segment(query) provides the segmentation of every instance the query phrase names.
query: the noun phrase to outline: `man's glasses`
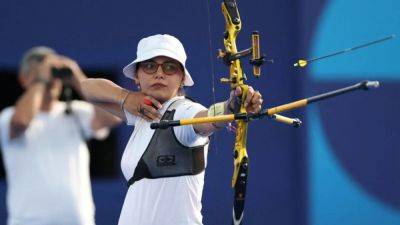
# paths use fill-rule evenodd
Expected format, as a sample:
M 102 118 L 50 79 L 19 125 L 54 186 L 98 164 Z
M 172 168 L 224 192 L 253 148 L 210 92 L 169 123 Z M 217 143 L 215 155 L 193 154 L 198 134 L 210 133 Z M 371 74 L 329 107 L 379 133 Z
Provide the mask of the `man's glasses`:
M 160 64 L 156 62 L 152 61 L 145 61 L 139 63 L 139 67 L 146 73 L 148 74 L 152 74 L 156 73 L 160 65 L 161 67 L 163 72 L 167 75 L 172 75 L 177 73 L 178 71 L 183 70 L 182 66 L 178 63 L 174 62 L 165 62 Z

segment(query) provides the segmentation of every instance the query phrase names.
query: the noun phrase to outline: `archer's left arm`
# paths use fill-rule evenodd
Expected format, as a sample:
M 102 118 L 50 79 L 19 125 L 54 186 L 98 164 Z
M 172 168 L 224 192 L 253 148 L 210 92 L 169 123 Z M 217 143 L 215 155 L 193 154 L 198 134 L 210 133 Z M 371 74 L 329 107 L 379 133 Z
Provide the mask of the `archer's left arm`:
M 227 101 L 214 104 L 210 106 L 208 110 L 203 110 L 196 114 L 195 118 L 211 116 L 217 115 L 221 115 L 232 114 L 234 110 L 235 106 L 235 98 L 242 95 L 242 91 L 238 86 L 235 90 L 231 91 L 230 97 Z M 260 112 L 263 101 L 262 96 L 259 91 L 255 91 L 250 85 L 248 91 L 244 104 L 247 112 L 256 113 Z M 214 132 L 223 128 L 227 126 L 227 123 L 223 122 L 213 123 L 194 124 L 193 127 L 196 133 L 200 134 L 204 136 L 209 136 Z

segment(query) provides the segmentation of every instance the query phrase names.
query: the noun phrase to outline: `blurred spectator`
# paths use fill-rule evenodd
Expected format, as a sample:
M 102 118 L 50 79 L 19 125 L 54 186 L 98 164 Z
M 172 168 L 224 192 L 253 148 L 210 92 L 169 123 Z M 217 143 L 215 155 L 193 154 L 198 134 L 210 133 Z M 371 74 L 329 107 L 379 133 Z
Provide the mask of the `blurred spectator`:
M 6 172 L 7 188 L 8 225 L 22 224 L 27 225 L 42 225 L 46 224 L 69 225 L 94 225 L 94 207 L 91 190 L 89 168 L 89 155 L 85 140 L 89 138 L 105 138 L 108 134 L 109 128 L 121 122 L 118 118 L 84 101 L 59 101 L 63 85 L 67 87 L 67 92 L 73 89 L 80 94 L 80 81 L 87 78 L 76 62 L 66 57 L 59 55 L 53 50 L 47 47 L 34 47 L 25 53 L 21 61 L 19 75 L 19 81 L 25 91 L 13 107 L 9 107 L 3 110 L 0 115 L 0 130 L 2 151 Z

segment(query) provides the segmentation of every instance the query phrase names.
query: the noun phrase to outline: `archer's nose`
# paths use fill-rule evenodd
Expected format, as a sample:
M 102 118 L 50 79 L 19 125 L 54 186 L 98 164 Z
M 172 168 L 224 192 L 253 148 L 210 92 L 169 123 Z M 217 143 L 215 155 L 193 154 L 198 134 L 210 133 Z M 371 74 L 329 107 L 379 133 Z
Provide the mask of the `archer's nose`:
M 155 74 L 155 78 L 162 79 L 166 76 L 165 75 L 163 71 L 161 66 L 158 66 L 157 70 Z

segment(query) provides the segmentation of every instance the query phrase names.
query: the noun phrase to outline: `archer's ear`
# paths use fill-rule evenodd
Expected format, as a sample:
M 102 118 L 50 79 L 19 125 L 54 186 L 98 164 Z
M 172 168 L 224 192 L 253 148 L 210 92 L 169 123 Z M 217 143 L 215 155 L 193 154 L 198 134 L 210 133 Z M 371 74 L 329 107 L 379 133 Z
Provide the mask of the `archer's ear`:
M 133 77 L 133 78 L 135 85 L 140 85 L 139 79 L 138 79 L 136 75 Z
M 181 86 L 184 86 L 185 79 L 185 75 L 183 75 L 181 83 Z

